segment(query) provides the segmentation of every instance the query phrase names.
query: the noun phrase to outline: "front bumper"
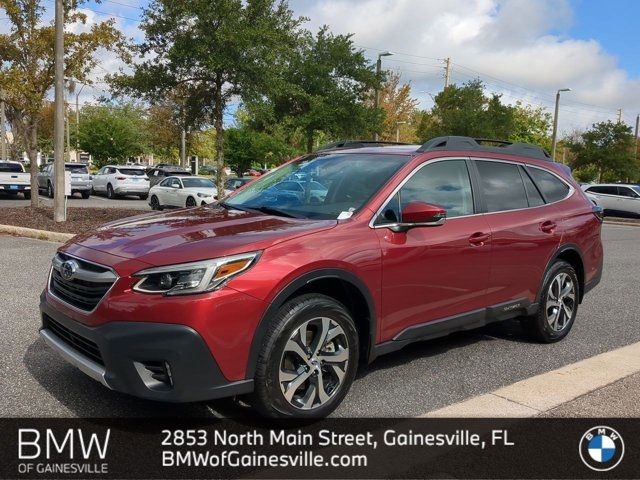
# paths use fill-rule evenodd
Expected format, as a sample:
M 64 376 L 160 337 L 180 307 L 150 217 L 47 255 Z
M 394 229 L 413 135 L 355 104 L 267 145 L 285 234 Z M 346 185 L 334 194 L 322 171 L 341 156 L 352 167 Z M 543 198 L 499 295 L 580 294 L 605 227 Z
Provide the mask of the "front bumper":
M 43 322 L 40 334 L 48 345 L 65 359 L 89 376 L 111 389 L 143 398 L 171 402 L 183 402 L 200 401 L 232 396 L 252 392 L 253 380 L 230 382 L 226 380 L 204 341 L 196 331 L 189 327 L 175 324 L 139 322 L 113 322 L 96 327 L 85 326 L 56 310 L 48 304 L 44 293 L 41 297 L 40 308 Z M 158 381 L 152 377 L 148 365 L 166 367 L 169 381 Z

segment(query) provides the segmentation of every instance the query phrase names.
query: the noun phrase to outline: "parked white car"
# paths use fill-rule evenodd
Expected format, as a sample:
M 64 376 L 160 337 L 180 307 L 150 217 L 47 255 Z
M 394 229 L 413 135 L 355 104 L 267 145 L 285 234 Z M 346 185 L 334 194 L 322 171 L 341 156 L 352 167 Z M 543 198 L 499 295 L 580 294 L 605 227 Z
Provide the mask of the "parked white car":
M 3 192 L 13 196 L 22 193 L 25 199 L 31 199 L 31 177 L 29 173 L 25 173 L 24 167 L 20 162 L 10 161 L 0 161 L 0 192 Z
M 194 207 L 213 203 L 217 192 L 215 184 L 207 178 L 195 176 L 170 176 L 151 188 L 149 192 L 150 198 L 149 204 L 153 210 L 161 210 L 167 207 L 174 208 Z
M 595 203 L 603 208 L 606 213 L 613 214 L 629 214 L 640 215 L 640 185 L 624 184 L 590 184 L 581 186 L 587 196 Z
M 134 166 L 110 165 L 102 168 L 98 173 L 93 176 L 93 189 L 95 193 L 102 193 L 111 199 L 118 196 L 131 195 L 135 195 L 144 200 L 148 199 L 149 189 L 149 179 L 143 167 Z

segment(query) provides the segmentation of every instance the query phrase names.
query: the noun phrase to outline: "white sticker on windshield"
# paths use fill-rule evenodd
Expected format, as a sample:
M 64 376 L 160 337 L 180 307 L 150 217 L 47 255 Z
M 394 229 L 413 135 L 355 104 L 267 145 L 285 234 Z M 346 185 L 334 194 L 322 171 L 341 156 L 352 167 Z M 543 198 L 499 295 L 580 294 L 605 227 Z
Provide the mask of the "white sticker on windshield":
M 340 220 L 346 219 L 350 218 L 353 214 L 353 211 L 343 211 L 338 215 L 337 219 Z

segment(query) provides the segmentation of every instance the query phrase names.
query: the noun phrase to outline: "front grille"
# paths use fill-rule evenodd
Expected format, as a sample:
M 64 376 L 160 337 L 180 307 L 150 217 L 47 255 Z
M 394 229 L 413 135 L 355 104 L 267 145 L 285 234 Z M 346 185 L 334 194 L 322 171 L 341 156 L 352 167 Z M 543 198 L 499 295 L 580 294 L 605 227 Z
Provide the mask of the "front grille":
M 93 361 L 103 366 L 104 365 L 98 345 L 94 342 L 74 332 L 53 319 L 47 315 L 44 315 L 43 320 L 43 324 L 44 328 L 48 329 L 63 341 L 76 350 Z
M 86 311 L 90 311 L 95 308 L 114 283 L 116 277 L 108 268 L 93 264 L 74 258 L 73 260 L 79 265 L 80 273 L 77 277 L 83 277 L 69 280 L 64 279 L 59 270 L 59 265 L 71 258 L 63 254 L 58 254 L 54 260 L 54 265 L 51 272 L 50 289 L 53 294 L 61 300 L 79 309 Z

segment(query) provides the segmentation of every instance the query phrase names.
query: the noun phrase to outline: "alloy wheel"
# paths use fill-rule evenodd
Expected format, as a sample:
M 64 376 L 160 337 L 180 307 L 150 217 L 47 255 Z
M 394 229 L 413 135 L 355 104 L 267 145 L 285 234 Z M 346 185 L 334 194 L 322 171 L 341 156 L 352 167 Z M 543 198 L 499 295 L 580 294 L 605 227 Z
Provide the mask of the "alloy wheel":
M 196 206 L 196 202 L 194 198 L 190 197 L 188 197 L 186 201 L 186 207 L 194 207 Z
M 325 317 L 318 317 L 306 321 L 292 333 L 286 344 L 280 362 L 278 383 L 284 397 L 293 407 L 304 410 L 309 410 L 317 408 L 327 403 L 338 391 L 344 380 L 347 370 L 349 358 L 349 347 L 347 337 L 342 327 L 332 319 Z
M 574 281 L 568 274 L 563 272 L 558 274 L 551 282 L 548 289 L 546 303 L 546 315 L 547 321 L 551 329 L 556 332 L 560 332 L 565 329 L 572 319 L 576 305 L 576 287 Z
M 151 197 L 151 206 L 152 210 L 158 210 L 160 206 L 158 198 L 155 195 Z

